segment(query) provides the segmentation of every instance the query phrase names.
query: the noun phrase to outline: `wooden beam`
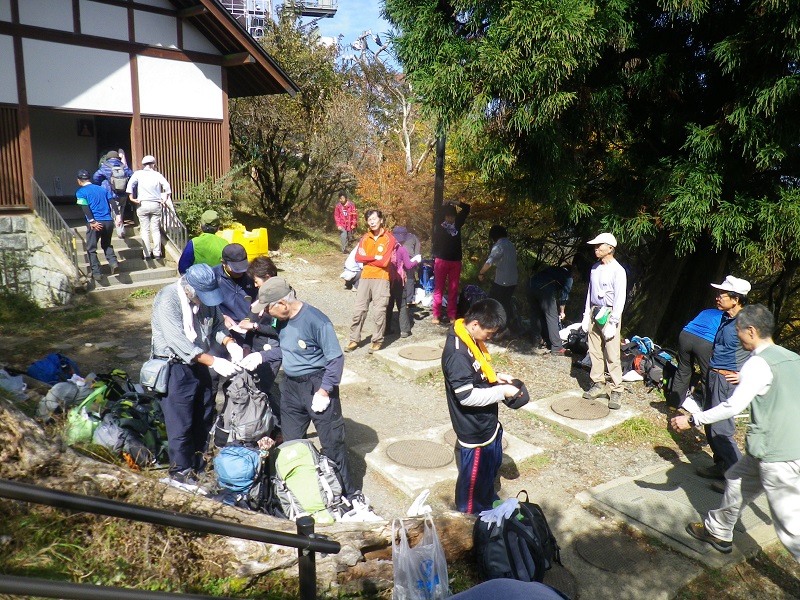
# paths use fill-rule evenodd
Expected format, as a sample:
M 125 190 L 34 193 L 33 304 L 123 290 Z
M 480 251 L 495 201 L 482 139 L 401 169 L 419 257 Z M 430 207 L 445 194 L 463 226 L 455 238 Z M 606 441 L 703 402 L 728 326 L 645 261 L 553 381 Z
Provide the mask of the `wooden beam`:
M 229 54 L 224 56 L 222 60 L 222 67 L 228 67 L 239 66 L 247 64 L 254 64 L 257 60 L 248 52 L 243 52 L 241 53 Z
M 185 8 L 177 10 L 177 16 L 180 18 L 188 18 L 202 15 L 208 13 L 207 8 L 201 5 L 194 6 Z

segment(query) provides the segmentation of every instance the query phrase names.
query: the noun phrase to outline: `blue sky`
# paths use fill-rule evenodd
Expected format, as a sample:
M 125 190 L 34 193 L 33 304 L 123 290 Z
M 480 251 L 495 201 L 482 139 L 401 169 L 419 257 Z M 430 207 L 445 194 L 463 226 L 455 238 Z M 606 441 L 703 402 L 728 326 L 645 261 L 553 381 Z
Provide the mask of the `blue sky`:
M 382 34 L 390 29 L 388 23 L 380 17 L 381 2 L 377 0 L 339 0 L 337 14 L 332 18 L 321 19 L 318 23 L 321 37 L 336 37 L 340 34 L 344 34 L 343 44 L 349 44 L 353 42 L 366 30 L 371 30 L 373 34 Z M 370 40 L 370 46 L 373 50 L 377 50 L 375 44 Z

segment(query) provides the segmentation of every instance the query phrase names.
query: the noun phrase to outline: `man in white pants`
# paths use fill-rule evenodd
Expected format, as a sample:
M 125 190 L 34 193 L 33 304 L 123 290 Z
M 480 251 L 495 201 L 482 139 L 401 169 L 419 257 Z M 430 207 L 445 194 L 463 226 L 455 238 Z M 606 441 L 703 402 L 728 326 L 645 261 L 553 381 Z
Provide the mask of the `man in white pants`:
M 156 169 L 156 159 L 151 155 L 146 155 L 142 160 L 142 169 L 134 172 L 128 183 L 126 191 L 130 196 L 130 200 L 138 205 L 137 212 L 140 221 L 141 237 L 143 245 L 143 255 L 145 260 L 162 258 L 161 232 L 160 228 L 163 206 L 168 201 L 171 195 L 171 187 L 167 180 Z
M 582 323 L 582 329 L 586 332 L 591 362 L 590 376 L 593 383 L 590 389 L 583 394 L 584 398 L 591 399 L 608 397 L 608 409 L 620 409 L 623 389 L 620 342 L 621 318 L 626 299 L 627 278 L 625 270 L 616 260 L 614 255 L 617 244 L 616 238 L 610 233 L 602 233 L 587 243 L 595 246 L 595 252 L 598 262 L 592 267 Z M 605 380 L 606 368 L 612 379 L 610 398 L 606 391 Z
M 671 418 L 671 425 L 678 431 L 727 419 L 743 411 L 750 404 L 751 417 L 746 436 L 747 453 L 725 472 L 726 486 L 721 508 L 709 511 L 704 523 L 689 523 L 686 531 L 693 537 L 709 544 L 722 553 L 732 552 L 733 529 L 743 509 L 762 494 L 766 493 L 776 533 L 789 552 L 800 562 L 800 404 L 797 400 L 797 391 L 800 387 L 800 356 L 773 343 L 774 317 L 762 304 L 745 306 L 739 313 L 736 322 L 737 334 L 744 349 L 751 353 L 739 372 L 739 383 L 729 398 L 711 409 L 686 416 L 682 415 Z

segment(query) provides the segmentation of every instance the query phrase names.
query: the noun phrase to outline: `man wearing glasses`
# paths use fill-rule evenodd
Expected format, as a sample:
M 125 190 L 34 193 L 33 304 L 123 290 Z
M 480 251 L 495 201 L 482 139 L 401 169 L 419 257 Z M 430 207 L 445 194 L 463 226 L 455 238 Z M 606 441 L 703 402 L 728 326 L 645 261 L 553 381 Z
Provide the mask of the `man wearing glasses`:
M 719 291 L 716 300 L 716 307 L 723 311 L 721 321 L 715 337 L 712 354 L 709 364 L 709 370 L 703 409 L 707 411 L 726 401 L 733 393 L 734 389 L 739 382 L 739 370 L 749 353 L 741 347 L 736 328 L 736 318 L 746 303 L 746 296 L 752 287 L 748 281 L 728 275 L 721 284 L 710 284 Z M 735 428 L 734 417 L 705 425 L 705 433 L 714 458 L 714 465 L 710 467 L 701 467 L 696 472 L 702 477 L 724 481 L 724 472 L 741 458 L 741 453 L 734 438 Z M 712 485 L 718 492 L 725 487 Z

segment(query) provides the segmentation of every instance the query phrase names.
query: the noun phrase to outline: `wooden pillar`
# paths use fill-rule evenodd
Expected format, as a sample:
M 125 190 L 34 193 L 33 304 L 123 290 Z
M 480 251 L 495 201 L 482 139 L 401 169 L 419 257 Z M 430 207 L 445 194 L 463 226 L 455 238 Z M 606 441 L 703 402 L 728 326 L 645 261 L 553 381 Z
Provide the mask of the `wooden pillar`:
M 33 210 L 33 189 L 31 179 L 34 173 L 30 127 L 30 122 L 25 75 L 22 38 L 19 33 L 15 33 L 13 37 L 14 57 L 19 107 L 17 112 L 18 120 L 20 152 L 23 177 L 21 184 L 23 192 L 25 204 L 29 209 Z M 15 25 L 19 25 L 19 0 L 11 0 L 11 13 L 12 21 Z

